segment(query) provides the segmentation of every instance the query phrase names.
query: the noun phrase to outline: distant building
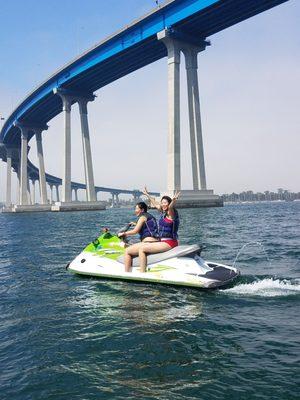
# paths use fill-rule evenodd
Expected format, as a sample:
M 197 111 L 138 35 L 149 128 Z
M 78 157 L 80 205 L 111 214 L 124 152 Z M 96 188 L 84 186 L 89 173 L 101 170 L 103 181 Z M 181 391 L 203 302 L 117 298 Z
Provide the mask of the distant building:
M 236 203 L 241 202 L 252 202 L 275 201 L 289 201 L 300 200 L 300 192 L 296 193 L 290 191 L 285 189 L 279 188 L 277 192 L 273 192 L 267 191 L 255 193 L 251 190 L 238 193 L 224 194 L 221 196 L 224 202 L 232 202 Z

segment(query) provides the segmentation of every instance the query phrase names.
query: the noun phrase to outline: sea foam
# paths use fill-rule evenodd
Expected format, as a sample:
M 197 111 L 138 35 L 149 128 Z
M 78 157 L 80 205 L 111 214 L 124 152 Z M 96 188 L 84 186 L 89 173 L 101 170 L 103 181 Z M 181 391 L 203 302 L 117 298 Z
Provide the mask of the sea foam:
M 240 295 L 260 296 L 267 297 L 287 296 L 291 295 L 295 295 L 300 293 L 300 280 L 277 279 L 271 278 L 266 278 L 261 280 L 255 281 L 251 283 L 239 284 L 232 288 L 223 290 L 222 293 L 230 293 Z

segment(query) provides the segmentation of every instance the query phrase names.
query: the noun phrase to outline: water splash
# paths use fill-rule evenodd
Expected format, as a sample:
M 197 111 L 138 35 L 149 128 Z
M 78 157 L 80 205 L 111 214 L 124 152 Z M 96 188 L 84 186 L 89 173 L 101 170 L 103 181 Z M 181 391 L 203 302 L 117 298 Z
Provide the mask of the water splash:
M 227 293 L 239 295 L 247 295 L 254 296 L 271 297 L 286 296 L 300 294 L 300 280 L 277 279 L 271 278 L 266 278 L 261 280 L 250 283 L 240 284 L 232 288 L 228 289 L 222 290 L 222 293 Z
M 269 263 L 269 266 L 271 266 L 271 261 L 264 246 L 261 242 L 256 241 L 252 241 L 243 245 L 237 253 L 237 254 L 232 265 L 235 267 L 235 265 L 240 255 L 245 248 L 251 245 L 255 245 L 260 247 L 262 250 L 266 258 L 268 263 Z

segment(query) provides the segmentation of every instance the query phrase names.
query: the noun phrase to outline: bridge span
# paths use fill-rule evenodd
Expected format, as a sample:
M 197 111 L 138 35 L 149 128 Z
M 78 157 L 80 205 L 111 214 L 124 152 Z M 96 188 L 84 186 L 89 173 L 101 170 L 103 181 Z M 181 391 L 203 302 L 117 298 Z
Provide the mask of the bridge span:
M 137 189 L 127 189 L 107 187 L 99 186 L 95 186 L 96 198 L 97 200 L 97 194 L 103 192 L 111 195 L 112 205 L 114 207 L 119 207 L 119 195 L 124 194 L 133 196 L 133 201 L 136 202 L 140 199 L 143 194 L 141 190 Z M 28 193 L 29 205 L 36 205 L 36 183 L 39 182 L 39 169 L 28 160 L 28 179 L 31 184 L 31 192 L 28 187 Z M 47 173 L 45 173 L 46 181 L 50 190 L 50 199 L 47 198 L 46 203 L 52 204 L 60 201 L 60 195 L 59 188 L 62 184 L 62 179 Z M 8 151 L 11 159 L 11 168 L 19 177 L 19 153 L 16 149 L 15 151 Z M 78 190 L 86 190 L 86 184 L 71 181 L 71 189 L 73 193 L 72 199 L 78 202 Z M 0 157 L 3 161 L 7 161 L 7 150 L 4 146 L 0 144 Z M 159 196 L 159 192 L 149 192 L 153 196 Z M 12 204 L 9 198 L 7 207 Z
M 57 199 L 66 206 L 72 203 L 72 190 L 85 189 L 88 204 L 97 202 L 96 193 L 100 191 L 108 191 L 113 194 L 122 193 L 135 194 L 139 191 L 95 187 L 88 118 L 88 103 L 96 99 L 94 92 L 114 81 L 163 57 L 167 57 L 168 73 L 168 160 L 166 192 L 171 195 L 177 190 L 182 190 L 179 206 L 218 206 L 223 204 L 220 198 L 207 189 L 202 135 L 197 68 L 197 55 L 211 45 L 207 38 L 218 32 L 289 0 L 169 0 L 146 15 L 107 38 L 62 68 L 50 77 L 25 98 L 5 121 L 0 133 L 0 156 L 7 164 L 6 207 L 11 208 L 11 179 L 12 169 L 17 173 L 19 181 L 19 193 L 17 207 L 21 208 L 30 206 L 29 180 L 39 182 L 41 205 L 48 204 L 46 184 L 56 188 Z M 188 93 L 188 100 L 193 186 L 190 191 L 181 189 L 180 109 L 180 66 L 182 53 L 185 59 Z M 62 178 L 52 176 L 46 173 L 45 168 L 42 134 L 46 134 L 49 122 L 62 111 L 64 115 L 63 140 L 63 165 Z M 71 115 L 72 107 L 76 102 L 79 106 L 83 147 L 85 183 L 73 182 L 71 178 Z M 34 136 L 37 144 L 38 168 L 28 160 L 29 143 Z M 62 186 L 60 200 L 58 186 Z

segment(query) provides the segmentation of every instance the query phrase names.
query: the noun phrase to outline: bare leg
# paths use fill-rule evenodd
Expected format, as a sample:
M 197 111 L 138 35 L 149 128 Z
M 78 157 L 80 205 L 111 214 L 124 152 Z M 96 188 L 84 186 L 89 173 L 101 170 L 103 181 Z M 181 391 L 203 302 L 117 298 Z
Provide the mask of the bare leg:
M 125 268 L 125 272 L 131 272 L 132 268 L 132 259 L 131 255 L 126 252 L 125 251 L 124 260 Z
M 126 248 L 124 257 L 125 261 L 124 263 L 125 265 L 125 272 L 131 272 L 132 268 L 132 258 L 133 256 L 137 256 L 139 253 L 139 248 L 141 247 L 142 243 L 143 242 L 140 242 L 132 245 Z
M 151 243 L 143 244 L 139 249 L 138 255 L 139 253 L 140 272 L 146 272 L 147 260 L 147 254 L 154 254 L 164 252 L 170 250 L 171 248 L 167 243 L 161 242 L 154 242 L 156 243 Z

